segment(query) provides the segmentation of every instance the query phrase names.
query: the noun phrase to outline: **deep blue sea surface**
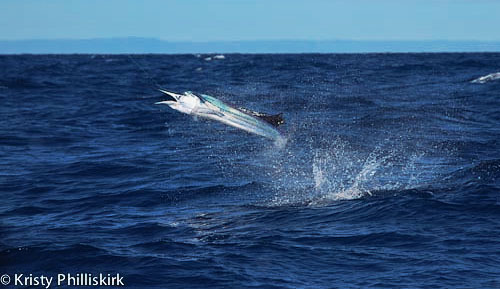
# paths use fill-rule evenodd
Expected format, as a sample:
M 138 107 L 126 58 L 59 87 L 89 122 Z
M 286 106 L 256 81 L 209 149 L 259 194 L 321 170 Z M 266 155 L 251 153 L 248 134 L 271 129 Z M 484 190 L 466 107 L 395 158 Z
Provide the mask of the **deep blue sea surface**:
M 500 54 L 337 54 L 253 55 L 230 54 L 219 60 L 210 55 L 67 55 L 34 55 L 0 56 L 0 274 L 30 274 L 56 277 L 60 273 L 121 274 L 126 288 L 335 288 L 386 287 L 399 288 L 500 288 L 500 79 L 494 77 L 500 70 Z M 179 93 L 188 90 L 213 95 L 225 102 L 263 112 L 284 114 L 286 124 L 279 129 L 287 139 L 285 146 L 213 121 L 197 119 L 154 103 L 163 99 L 154 84 Z M 26 288 L 10 284 L 4 288 Z M 489 75 L 484 81 L 471 81 Z

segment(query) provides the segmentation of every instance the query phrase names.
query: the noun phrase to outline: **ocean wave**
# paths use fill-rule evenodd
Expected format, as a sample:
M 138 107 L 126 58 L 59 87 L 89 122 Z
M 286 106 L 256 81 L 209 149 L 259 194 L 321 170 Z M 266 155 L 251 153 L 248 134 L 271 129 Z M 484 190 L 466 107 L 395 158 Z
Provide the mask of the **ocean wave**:
M 2 104 L 0 111 L 5 116 L 0 125 L 0 221 L 0 272 L 45 273 L 110 271 L 123 273 L 128 288 L 234 288 L 361 287 L 495 287 L 498 247 L 500 170 L 497 80 L 489 79 L 491 85 L 468 85 L 472 76 L 496 70 L 500 54 L 296 54 L 254 55 L 232 54 L 219 61 L 213 55 L 134 55 L 149 77 L 125 55 L 112 55 L 112 63 L 88 55 L 0 56 L 0 80 Z M 152 104 L 161 99 L 150 79 L 175 91 L 191 90 L 215 94 L 230 102 L 262 112 L 283 112 L 287 123 L 281 128 L 288 141 L 282 146 L 215 123 L 199 122 L 172 111 L 161 111 Z
M 500 79 L 500 72 L 496 72 L 498 73 L 493 73 L 483 76 L 482 76 L 471 81 L 471 83 L 478 83 L 483 84 L 491 81 L 495 81 Z
M 26 77 L 6 77 L 1 79 L 0 80 L 0 85 L 3 87 L 10 89 L 34 89 L 46 87 L 46 85 L 51 86 L 54 84 L 50 82 L 42 83 L 33 79 L 34 78 Z

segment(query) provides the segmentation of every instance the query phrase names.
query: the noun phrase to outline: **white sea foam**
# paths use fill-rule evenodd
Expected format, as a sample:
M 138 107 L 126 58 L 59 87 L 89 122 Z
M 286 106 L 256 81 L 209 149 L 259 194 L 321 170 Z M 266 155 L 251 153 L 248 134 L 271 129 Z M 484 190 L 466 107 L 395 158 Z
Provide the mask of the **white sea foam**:
M 217 55 L 213 56 L 213 59 L 217 59 L 220 60 L 225 59 L 225 56 L 221 54 L 219 55 Z
M 499 80 L 500 78 L 500 72 L 495 72 L 497 73 L 492 73 L 478 78 L 471 81 L 471 83 L 478 83 L 482 84 L 487 82 L 495 80 Z
M 225 59 L 225 56 L 221 54 L 218 55 L 210 56 L 204 58 L 205 61 L 217 60 L 221 60 Z

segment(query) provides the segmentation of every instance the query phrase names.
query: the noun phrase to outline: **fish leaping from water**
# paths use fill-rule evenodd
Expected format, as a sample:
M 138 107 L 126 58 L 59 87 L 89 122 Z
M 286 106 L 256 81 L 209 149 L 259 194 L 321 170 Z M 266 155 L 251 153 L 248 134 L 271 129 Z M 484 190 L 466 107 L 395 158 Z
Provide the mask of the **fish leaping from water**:
M 247 109 L 240 108 L 236 109 L 211 96 L 203 94 L 196 94 L 188 91 L 183 94 L 178 94 L 160 89 L 161 92 L 169 96 L 171 99 L 158 102 L 155 104 L 165 104 L 173 109 L 189 115 L 215 120 L 251 133 L 255 134 L 277 141 L 282 139 L 281 134 L 277 131 L 276 127 L 284 123 L 282 114 L 273 115 L 269 115 L 252 111 Z

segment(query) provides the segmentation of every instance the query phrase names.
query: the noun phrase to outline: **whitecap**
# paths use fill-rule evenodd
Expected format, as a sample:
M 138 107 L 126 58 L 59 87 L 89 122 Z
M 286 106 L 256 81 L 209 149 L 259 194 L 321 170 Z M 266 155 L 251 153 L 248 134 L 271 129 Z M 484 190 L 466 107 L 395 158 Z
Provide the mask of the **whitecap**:
M 495 72 L 497 73 L 492 73 L 478 78 L 471 81 L 471 83 L 478 83 L 482 84 L 487 82 L 500 79 L 500 72 Z

